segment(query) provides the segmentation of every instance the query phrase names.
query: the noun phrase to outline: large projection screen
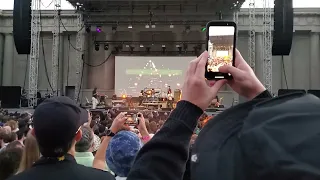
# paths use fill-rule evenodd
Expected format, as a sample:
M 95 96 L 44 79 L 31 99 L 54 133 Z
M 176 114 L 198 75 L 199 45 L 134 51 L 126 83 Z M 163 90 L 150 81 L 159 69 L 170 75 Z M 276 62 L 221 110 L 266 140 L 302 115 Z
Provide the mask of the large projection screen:
M 121 96 L 125 95 L 129 96 L 138 97 L 140 93 L 140 91 L 146 88 L 160 88 L 163 92 L 167 92 L 168 86 L 170 86 L 172 90 L 181 89 L 184 79 L 184 75 L 186 71 L 190 61 L 197 57 L 190 56 L 186 57 L 160 57 L 130 56 L 115 56 L 115 92 L 117 96 Z

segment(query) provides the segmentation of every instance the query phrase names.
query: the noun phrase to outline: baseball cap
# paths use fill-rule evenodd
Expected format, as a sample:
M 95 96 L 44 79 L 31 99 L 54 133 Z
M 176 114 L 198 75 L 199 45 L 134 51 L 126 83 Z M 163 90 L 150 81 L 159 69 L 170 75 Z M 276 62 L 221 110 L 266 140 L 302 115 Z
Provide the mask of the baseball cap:
M 139 138 L 136 134 L 130 131 L 120 131 L 113 137 L 109 143 L 106 154 L 106 158 L 107 164 L 111 171 L 113 172 L 118 176 L 123 177 L 127 177 L 128 174 L 133 164 L 135 158 L 138 152 L 142 147 L 142 143 Z
M 57 97 L 49 98 L 45 100 L 35 109 L 33 117 L 34 130 L 36 138 L 38 142 L 40 149 L 42 155 L 46 157 L 59 157 L 65 155 L 68 151 L 70 147 L 70 144 L 82 125 L 88 121 L 88 112 L 84 109 L 80 108 L 74 101 L 67 97 L 63 96 Z
M 193 147 L 191 157 L 191 174 L 194 179 L 208 180 L 213 179 L 236 180 L 259 179 L 300 179 L 304 178 L 319 179 L 320 175 L 320 162 L 315 158 L 320 150 L 320 146 L 318 142 L 320 141 L 320 114 L 318 110 L 320 107 L 320 100 L 316 97 L 312 95 L 305 95 L 302 93 L 296 93 L 266 100 L 254 100 L 231 108 L 218 115 L 204 127 Z

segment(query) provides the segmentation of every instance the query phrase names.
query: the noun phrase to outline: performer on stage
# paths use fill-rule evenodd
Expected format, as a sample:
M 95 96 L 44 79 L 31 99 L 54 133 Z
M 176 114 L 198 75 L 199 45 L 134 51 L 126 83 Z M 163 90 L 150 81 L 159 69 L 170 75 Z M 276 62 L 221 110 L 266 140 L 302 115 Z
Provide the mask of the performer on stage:
M 168 108 L 171 108 L 172 110 L 173 106 L 173 97 L 172 92 L 170 86 L 168 86 L 167 97 L 168 101 L 167 104 Z
M 92 109 L 96 109 L 96 107 L 99 103 L 98 98 L 97 100 L 98 97 L 97 92 L 97 88 L 94 88 L 93 92 L 92 93 Z

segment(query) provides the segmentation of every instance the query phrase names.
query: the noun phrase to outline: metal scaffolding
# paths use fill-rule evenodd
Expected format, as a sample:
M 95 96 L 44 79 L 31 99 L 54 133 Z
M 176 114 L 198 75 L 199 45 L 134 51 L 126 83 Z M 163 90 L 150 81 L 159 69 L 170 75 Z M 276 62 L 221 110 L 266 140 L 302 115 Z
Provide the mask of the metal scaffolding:
M 235 23 L 238 25 L 239 19 L 239 11 L 237 10 L 235 11 L 234 11 L 233 15 L 234 17 L 233 18 Z M 237 29 L 236 34 L 237 39 L 238 37 L 238 34 L 239 30 Z M 238 38 L 237 41 L 236 41 L 238 44 Z
M 32 12 L 31 17 L 32 15 L 31 26 L 31 48 L 29 64 L 29 82 L 28 97 L 29 101 L 28 103 L 29 107 L 32 107 L 37 106 L 38 76 L 38 69 L 39 53 L 39 49 L 40 43 L 39 45 L 41 27 L 40 23 L 41 19 L 40 6 L 40 0 L 32 0 Z
M 249 7 L 249 43 L 248 62 L 251 68 L 255 71 L 256 53 L 256 32 L 255 27 L 256 23 L 255 6 L 255 0 L 250 0 Z
M 51 84 L 53 91 L 52 93 L 54 97 L 55 95 L 56 97 L 58 89 L 59 71 L 59 53 L 60 35 L 60 20 L 61 4 L 61 0 L 54 0 L 54 18 L 53 35 L 52 54 L 52 61 L 51 80 Z
M 267 90 L 272 93 L 272 26 L 271 21 L 272 23 L 272 16 L 271 18 L 272 13 L 271 8 L 271 4 L 269 0 L 263 0 L 263 9 L 264 7 L 263 20 L 264 24 L 263 31 L 263 57 L 263 72 L 264 84 Z
M 75 95 L 75 101 L 78 102 L 79 102 L 79 98 L 81 89 L 82 78 L 83 64 L 83 55 L 84 49 L 83 51 L 84 41 L 84 28 L 83 16 L 81 11 L 79 11 L 77 15 L 77 22 L 78 32 L 76 38 L 76 51 L 77 49 L 76 56 L 76 76 Z

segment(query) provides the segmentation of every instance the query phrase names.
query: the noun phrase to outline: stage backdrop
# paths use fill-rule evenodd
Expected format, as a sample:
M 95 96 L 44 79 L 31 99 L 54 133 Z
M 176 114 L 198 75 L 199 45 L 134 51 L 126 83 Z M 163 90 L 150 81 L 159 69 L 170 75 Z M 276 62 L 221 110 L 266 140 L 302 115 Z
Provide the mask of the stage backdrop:
M 167 91 L 167 86 L 170 86 L 172 90 L 181 89 L 184 80 L 184 76 L 188 66 L 189 62 L 197 57 L 160 57 L 130 56 L 115 56 L 115 92 L 118 96 L 127 95 L 131 95 L 135 97 L 139 96 L 140 91 L 146 88 L 158 88 L 165 92 Z

